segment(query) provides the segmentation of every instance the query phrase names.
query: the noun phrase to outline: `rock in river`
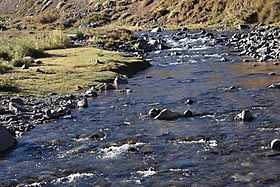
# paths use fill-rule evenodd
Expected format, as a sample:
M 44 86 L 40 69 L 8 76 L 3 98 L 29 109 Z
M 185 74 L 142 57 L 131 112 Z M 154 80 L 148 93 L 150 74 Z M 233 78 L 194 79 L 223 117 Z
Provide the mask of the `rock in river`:
M 171 111 L 168 109 L 163 109 L 155 118 L 155 119 L 162 120 L 174 120 L 182 116 L 180 115 L 182 114 L 176 113 L 178 112 Z
M 280 89 L 280 82 L 278 83 L 276 83 L 269 86 L 270 89 Z
M 247 121 L 251 121 L 255 118 L 251 115 L 253 114 L 248 110 L 243 110 L 243 111 L 236 116 L 235 116 L 234 120 L 239 121 L 244 121 L 242 122 Z
M 127 78 L 123 77 L 117 76 L 114 81 L 113 84 L 116 85 L 124 84 L 128 84 L 128 82 Z
M 153 108 L 149 111 L 148 115 L 153 118 L 159 115 L 161 111 L 161 110 L 157 108 Z
M 280 151 L 280 140 L 279 139 L 275 139 L 271 141 L 271 149 Z
M 84 108 L 88 107 L 88 100 L 86 98 L 82 98 L 84 99 L 78 101 L 77 103 L 78 107 L 80 107 Z
M 16 142 L 15 138 L 11 135 L 7 129 L 0 125 L 0 154 L 6 151 L 14 146 L 15 146 Z
M 27 110 L 24 106 L 18 104 L 15 102 L 10 102 L 9 105 L 9 110 L 17 114 L 17 113 L 22 112 L 28 112 L 28 108 Z

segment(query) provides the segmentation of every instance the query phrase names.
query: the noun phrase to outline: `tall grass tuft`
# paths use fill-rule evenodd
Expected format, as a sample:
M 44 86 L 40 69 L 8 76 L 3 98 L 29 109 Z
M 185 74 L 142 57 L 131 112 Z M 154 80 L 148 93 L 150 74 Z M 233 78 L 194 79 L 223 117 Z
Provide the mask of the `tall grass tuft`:
M 33 36 L 23 37 L 12 37 L 14 38 L 2 37 L 0 39 L 0 59 L 4 60 L 5 61 L 13 61 L 11 60 L 18 62 L 24 58 L 22 57 L 29 56 L 30 56 L 34 58 L 38 58 L 46 56 L 46 54 L 43 50 L 56 49 L 65 48 L 70 46 L 70 38 L 65 35 L 64 35 L 62 31 L 60 31 L 54 30 L 56 31 L 52 31 L 44 33 L 40 33 Z

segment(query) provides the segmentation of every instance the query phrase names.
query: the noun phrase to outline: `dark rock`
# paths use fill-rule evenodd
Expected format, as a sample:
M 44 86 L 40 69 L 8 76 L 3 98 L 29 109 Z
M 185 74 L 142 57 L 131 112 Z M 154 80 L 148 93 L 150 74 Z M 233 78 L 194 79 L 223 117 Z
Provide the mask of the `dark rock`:
M 88 100 L 86 98 L 82 98 L 84 99 L 78 101 L 77 104 L 78 107 L 84 108 L 88 107 Z
M 112 84 L 110 83 L 102 83 L 98 84 L 95 88 L 95 89 L 103 91 L 114 90 L 117 88 Z
M 275 62 L 274 65 L 279 65 L 279 62 Z
M 168 109 L 163 109 L 155 118 L 155 119 L 162 120 L 174 120 L 182 116 L 180 115 L 182 114 L 176 113 L 178 112 L 171 111 Z
M 277 74 L 274 72 L 270 72 L 268 75 L 272 76 Z
M 4 108 L 0 106 L 0 115 L 2 115 L 6 113 L 5 109 Z
M 243 111 L 236 116 L 235 116 L 234 120 L 237 121 L 243 121 L 243 122 L 247 121 L 251 121 L 255 118 L 251 115 L 253 114 L 248 110 L 243 110 Z
M 22 106 L 24 105 L 24 101 L 20 98 L 16 97 L 14 97 L 10 99 L 10 102 L 12 102 Z
M 194 103 L 194 101 L 190 99 L 189 99 L 185 102 L 190 105 Z
M 251 29 L 250 28 L 248 25 L 240 24 L 238 27 L 239 30 Z
M 44 63 L 40 60 L 36 60 L 35 63 L 36 65 L 40 65 Z
M 1 154 L 10 149 L 16 145 L 16 139 L 11 135 L 7 129 L 0 125 L 0 154 Z
M 274 139 L 273 141 L 272 139 L 270 146 L 271 144 L 271 149 L 275 150 L 280 151 L 280 140 L 278 139 Z
M 162 31 L 161 27 L 157 27 L 153 29 L 150 31 L 153 33 L 163 32 Z
M 276 83 L 269 86 L 268 88 L 273 89 L 280 89 L 280 82 L 278 83 Z
M 153 118 L 157 116 L 157 114 L 158 116 L 161 111 L 160 109 L 154 108 L 150 110 L 148 114 L 149 116 Z
M 98 93 L 96 91 L 94 87 L 91 87 L 90 89 L 85 92 L 86 96 L 91 97 L 97 97 L 98 95 Z
M 22 69 L 29 69 L 29 65 L 27 64 L 23 64 L 22 67 Z
M 186 110 L 183 115 L 183 117 L 187 118 L 192 117 L 193 117 L 193 115 L 192 111 L 188 110 Z
M 117 76 L 114 81 L 113 84 L 116 85 L 124 84 L 128 84 L 128 82 L 127 78 L 122 77 L 118 76 Z
M 18 104 L 14 102 L 10 102 L 9 105 L 9 110 L 17 114 L 17 113 L 22 112 L 28 112 L 29 110 L 24 107 L 23 106 Z

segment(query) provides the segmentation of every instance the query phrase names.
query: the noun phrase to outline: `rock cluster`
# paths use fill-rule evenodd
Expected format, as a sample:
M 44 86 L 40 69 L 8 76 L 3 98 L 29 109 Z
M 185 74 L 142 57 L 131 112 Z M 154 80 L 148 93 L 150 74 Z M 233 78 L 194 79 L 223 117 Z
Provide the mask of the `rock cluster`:
M 17 136 L 21 136 L 21 134 L 30 130 L 36 126 L 36 125 L 50 122 L 59 118 L 70 119 L 74 118 L 74 116 L 71 116 L 71 110 L 77 108 L 84 108 L 88 107 L 88 97 L 94 98 L 98 96 L 100 92 L 111 90 L 115 90 L 117 87 L 110 83 L 102 83 L 94 87 L 92 87 L 88 90 L 82 93 L 77 93 L 63 96 L 59 96 L 55 94 L 51 94 L 49 97 L 41 98 L 20 97 L 6 98 L 0 98 L 0 125 L 4 126 L 12 135 Z M 116 81 L 119 83 L 121 81 Z
M 233 35 L 231 39 L 229 40 L 230 44 L 236 47 L 236 49 L 241 50 L 240 55 L 245 55 L 249 56 L 254 59 L 262 62 L 276 59 L 280 60 L 280 29 L 278 28 L 274 28 L 270 30 L 263 28 L 258 28 L 254 30 L 250 30 L 247 32 L 237 33 Z

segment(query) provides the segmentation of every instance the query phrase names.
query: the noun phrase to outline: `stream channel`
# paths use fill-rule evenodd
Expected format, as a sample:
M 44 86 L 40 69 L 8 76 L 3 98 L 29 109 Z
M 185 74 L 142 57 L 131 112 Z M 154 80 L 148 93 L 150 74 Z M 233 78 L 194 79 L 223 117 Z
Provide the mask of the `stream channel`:
M 214 45 L 213 40 L 197 33 L 189 33 L 188 37 L 176 39 L 176 32 L 165 32 L 161 33 L 159 37 L 167 42 L 171 49 L 150 52 L 145 54 L 145 58 L 149 59 L 153 66 L 129 79 L 129 84 L 124 86 L 133 89 L 131 93 L 112 91 L 103 93 L 95 99 L 89 99 L 89 108 L 72 111 L 72 115 L 77 116 L 74 120 L 61 119 L 53 123 L 38 126 L 18 139 L 18 144 L 15 150 L 0 159 L 0 184 L 18 184 L 22 186 L 171 186 L 244 186 L 248 185 L 259 186 L 278 186 L 280 181 L 280 158 L 279 153 L 271 151 L 269 145 L 272 139 L 279 138 L 280 126 L 280 90 L 268 89 L 270 84 L 280 81 L 280 69 L 272 63 L 260 63 L 254 68 L 250 62 L 243 62 L 241 58 L 222 42 Z M 168 109 L 181 113 L 188 109 L 194 113 L 196 117 L 188 118 L 181 118 L 171 121 L 156 120 L 144 115 L 152 108 Z M 244 109 L 250 110 L 255 118 L 252 122 L 238 122 L 233 120 L 234 116 Z M 272 71 L 276 73 L 273 77 L 267 74 Z M 194 100 L 193 104 L 188 104 L 188 99 Z M 220 33 L 215 33 L 216 38 L 220 37 Z M 159 34 L 147 33 L 155 36 Z

